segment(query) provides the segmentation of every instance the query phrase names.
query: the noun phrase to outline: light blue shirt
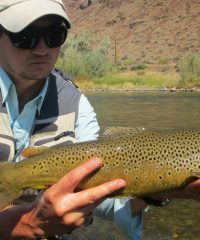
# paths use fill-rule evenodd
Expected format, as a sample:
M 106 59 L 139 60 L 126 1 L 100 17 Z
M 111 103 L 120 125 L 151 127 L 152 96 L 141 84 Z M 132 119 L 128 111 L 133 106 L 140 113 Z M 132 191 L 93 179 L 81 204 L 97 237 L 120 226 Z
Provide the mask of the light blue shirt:
M 16 140 L 16 150 L 19 151 L 25 147 L 29 146 L 31 132 L 34 125 L 36 112 L 40 113 L 40 111 L 48 86 L 49 78 L 45 83 L 41 91 L 38 96 L 26 104 L 20 114 L 19 111 L 19 107 L 17 95 L 15 86 L 9 77 L 0 66 L 0 86 L 2 94 L 3 104 L 5 102 L 8 113 L 10 121 L 10 126 L 13 132 L 14 137 Z M 94 110 L 88 101 L 86 97 L 82 94 L 80 99 L 78 116 L 77 121 L 75 127 L 76 136 L 79 141 L 85 141 L 97 139 L 99 130 L 99 128 Z
M 17 151 L 19 151 L 25 147 L 29 146 L 30 136 L 34 125 L 35 117 L 36 113 L 39 113 L 47 90 L 48 86 L 49 79 L 48 78 L 38 96 L 26 104 L 21 112 L 19 114 L 19 107 L 17 95 L 15 86 L 9 77 L 0 66 L 0 88 L 1 90 L 3 103 L 5 103 L 8 113 L 10 121 L 10 126 L 13 132 L 14 137 L 16 140 Z M 114 221 L 120 228 L 130 239 L 135 240 L 139 240 L 141 235 L 142 217 L 142 211 L 132 216 L 130 201 L 127 199 L 106 199 L 103 203 L 99 205 L 95 211 L 95 214 L 106 220 L 110 220 Z M 75 128 L 76 135 L 79 141 L 83 141 L 94 140 L 98 137 L 99 128 L 95 113 L 93 108 L 90 104 L 86 97 L 82 94 L 80 99 L 79 106 L 78 116 Z

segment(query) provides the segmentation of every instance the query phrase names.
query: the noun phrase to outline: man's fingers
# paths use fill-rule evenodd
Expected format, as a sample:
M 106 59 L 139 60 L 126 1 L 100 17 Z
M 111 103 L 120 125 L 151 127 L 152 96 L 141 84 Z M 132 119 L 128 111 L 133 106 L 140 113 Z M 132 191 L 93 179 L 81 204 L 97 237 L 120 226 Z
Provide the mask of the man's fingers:
M 122 189 L 126 186 L 126 182 L 125 181 L 121 179 L 117 179 L 92 188 L 81 191 L 74 194 L 68 195 L 67 195 L 62 199 L 62 203 L 60 203 L 59 208 L 62 206 L 62 212 L 67 212 L 71 210 L 72 209 L 76 209 L 81 207 L 85 207 L 94 204 L 94 208 L 107 196 L 113 193 L 118 190 Z
M 200 193 L 200 179 L 197 180 L 191 183 L 187 186 L 186 187 L 187 191 L 199 191 Z
M 200 179 L 197 180 L 187 185 L 184 190 L 184 195 L 186 196 L 182 196 L 185 198 L 197 200 L 200 200 Z
M 88 175 L 96 170 L 101 167 L 102 161 L 98 158 L 93 158 L 66 174 L 61 180 L 45 191 L 41 198 L 36 201 L 37 205 L 32 214 L 29 221 L 36 225 L 43 225 L 43 230 L 47 233 L 53 230 L 48 228 L 53 224 L 57 224 L 57 230 L 61 228 L 59 232 L 62 231 L 62 227 L 66 226 L 69 231 L 78 226 L 83 224 L 89 213 L 93 211 L 95 207 L 103 201 L 105 197 L 126 186 L 126 182 L 121 179 L 117 179 L 100 185 L 95 187 L 91 188 L 78 192 L 74 192 L 80 182 Z
M 67 192 L 73 192 L 79 183 L 87 176 L 102 166 L 102 160 L 98 158 L 94 158 L 85 162 L 68 173 L 56 184 L 52 187 L 55 188 L 57 192 L 64 191 L 62 190 L 67 189 Z

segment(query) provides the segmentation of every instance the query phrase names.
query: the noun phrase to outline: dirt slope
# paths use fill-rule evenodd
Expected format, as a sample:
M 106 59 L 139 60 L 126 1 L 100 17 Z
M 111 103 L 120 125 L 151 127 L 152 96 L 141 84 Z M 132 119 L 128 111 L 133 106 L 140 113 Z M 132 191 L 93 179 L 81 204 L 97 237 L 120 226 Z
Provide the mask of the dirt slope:
M 164 58 L 174 62 L 186 52 L 200 52 L 200 0 L 120 0 L 83 1 L 79 0 L 65 1 L 72 24 L 72 33 L 87 32 L 92 34 L 100 39 L 108 35 L 112 42 L 112 54 L 114 59 L 115 53 L 115 43 L 116 45 L 116 56 L 119 61 L 126 59 L 132 63 L 159 63 L 160 59 Z

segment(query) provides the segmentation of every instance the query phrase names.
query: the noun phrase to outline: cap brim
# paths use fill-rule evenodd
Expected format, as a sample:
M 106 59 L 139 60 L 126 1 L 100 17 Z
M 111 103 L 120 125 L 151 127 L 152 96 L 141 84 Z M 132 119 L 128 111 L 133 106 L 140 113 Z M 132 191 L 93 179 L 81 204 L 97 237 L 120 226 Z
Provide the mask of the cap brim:
M 61 4 L 58 3 L 53 1 L 47 1 L 36 0 L 32 1 L 28 1 L 19 3 L 12 6 L 8 8 L 1 12 L 0 13 L 0 24 L 6 29 L 11 32 L 20 32 L 30 24 L 36 20 L 44 16 L 49 15 L 56 15 L 62 17 L 66 20 L 67 24 L 67 27 L 70 28 L 71 26 L 69 19 L 64 9 Z

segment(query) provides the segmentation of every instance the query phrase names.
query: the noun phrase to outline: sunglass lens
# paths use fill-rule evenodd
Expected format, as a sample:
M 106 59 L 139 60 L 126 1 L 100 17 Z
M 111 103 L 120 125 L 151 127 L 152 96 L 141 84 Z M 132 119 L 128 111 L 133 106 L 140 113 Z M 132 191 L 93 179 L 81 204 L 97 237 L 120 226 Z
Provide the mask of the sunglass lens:
M 15 47 L 26 49 L 34 48 L 39 38 L 40 37 L 35 34 L 34 33 L 34 32 L 23 31 L 19 33 L 14 33 L 9 35 L 10 39 Z
M 47 32 L 46 33 L 44 37 L 46 43 L 48 47 L 52 48 L 54 47 L 58 47 L 62 45 L 66 39 L 67 37 L 67 29 L 61 26 L 59 27 L 55 27 L 53 30 L 53 28 Z

